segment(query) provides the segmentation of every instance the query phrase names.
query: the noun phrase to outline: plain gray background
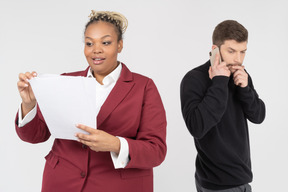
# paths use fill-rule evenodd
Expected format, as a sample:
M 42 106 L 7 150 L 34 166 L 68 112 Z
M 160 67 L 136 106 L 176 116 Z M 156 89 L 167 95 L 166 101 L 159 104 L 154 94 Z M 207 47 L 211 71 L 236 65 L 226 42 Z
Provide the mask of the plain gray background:
M 167 140 L 168 150 L 166 160 L 158 167 L 154 169 L 154 188 L 156 192 L 189 191 L 196 191 L 194 183 L 195 159 L 196 152 L 192 136 L 188 132 L 183 121 L 180 108 L 179 87 L 182 77 L 191 69 L 207 61 L 211 45 L 212 31 L 217 24 L 226 19 L 235 19 L 245 26 L 249 32 L 249 38 L 248 49 L 244 64 L 252 77 L 256 90 L 266 104 L 267 112 L 265 122 L 260 125 L 249 124 L 254 179 L 252 183 L 253 191 L 282 191 L 286 188 L 288 167 L 287 138 L 287 84 L 286 77 L 287 69 L 288 19 L 287 4 L 286 0 L 260 1 L 220 1 L 173 0 L 167 1 L 147 0 L 143 1 L 129 0 L 100 1 L 96 0 L 83 1 L 53 0 L 48 1 L 34 0 L 0 0 L 0 62 L 1 66 L 0 87 L 1 124 L 0 145 L 0 192 L 35 192 L 40 191 L 41 187 L 42 174 L 45 162 L 44 157 L 49 151 L 52 145 L 53 137 L 47 142 L 33 145 L 20 140 L 16 134 L 14 126 L 14 119 L 21 100 L 16 86 L 19 73 L 34 70 L 40 73 L 52 73 L 57 74 L 85 69 L 88 65 L 83 54 L 83 31 L 91 9 L 117 11 L 122 13 L 128 18 L 129 24 L 127 31 L 124 36 L 124 49 L 118 59 L 124 63 L 133 71 L 148 76 L 154 80 L 162 97 L 167 114 L 168 126 Z

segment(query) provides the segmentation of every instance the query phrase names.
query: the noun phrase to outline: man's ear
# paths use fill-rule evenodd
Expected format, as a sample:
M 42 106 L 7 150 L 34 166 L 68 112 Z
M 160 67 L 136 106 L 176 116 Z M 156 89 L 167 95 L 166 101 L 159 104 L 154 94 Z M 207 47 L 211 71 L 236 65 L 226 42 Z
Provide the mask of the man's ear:
M 212 50 L 216 48 L 217 47 L 219 46 L 213 44 L 212 46 Z

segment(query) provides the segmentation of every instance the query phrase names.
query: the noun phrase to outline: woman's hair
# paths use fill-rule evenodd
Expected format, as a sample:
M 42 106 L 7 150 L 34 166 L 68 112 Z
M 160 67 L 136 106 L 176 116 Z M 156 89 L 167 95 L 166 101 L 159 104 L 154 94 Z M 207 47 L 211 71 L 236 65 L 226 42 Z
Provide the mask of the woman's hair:
M 225 40 L 234 40 L 238 42 L 238 43 L 248 41 L 248 32 L 246 28 L 242 25 L 236 21 L 232 20 L 226 20 L 222 22 L 215 27 L 212 38 L 213 44 L 218 46 L 219 47 L 223 44 Z
M 91 23 L 96 23 L 100 21 L 107 22 L 113 24 L 117 33 L 118 37 L 118 41 L 123 39 L 123 35 L 126 30 L 128 26 L 128 21 L 125 16 L 120 13 L 116 12 L 106 11 L 98 11 L 92 10 L 90 16 L 89 14 L 90 20 L 87 24 L 86 24 L 84 33 L 85 33 L 89 25 L 93 24 Z

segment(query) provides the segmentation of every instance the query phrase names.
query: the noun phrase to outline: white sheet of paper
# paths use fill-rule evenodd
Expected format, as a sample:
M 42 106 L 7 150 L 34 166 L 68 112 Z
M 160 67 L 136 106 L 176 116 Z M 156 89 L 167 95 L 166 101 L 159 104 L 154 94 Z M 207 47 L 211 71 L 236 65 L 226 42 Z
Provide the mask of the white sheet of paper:
M 97 128 L 96 99 L 96 81 L 94 78 L 90 78 L 77 76 L 72 76 L 50 75 L 46 74 L 44 75 L 38 75 L 38 77 L 33 78 L 29 81 L 41 111 L 52 136 L 56 138 L 76 140 L 75 133 L 84 132 L 76 127 L 76 124 L 83 124 L 93 128 Z

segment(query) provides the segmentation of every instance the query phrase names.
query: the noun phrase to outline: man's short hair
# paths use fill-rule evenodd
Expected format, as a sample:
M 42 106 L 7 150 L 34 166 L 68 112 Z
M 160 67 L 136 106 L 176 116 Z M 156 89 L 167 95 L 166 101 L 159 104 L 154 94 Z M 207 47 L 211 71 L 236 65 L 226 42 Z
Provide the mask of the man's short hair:
M 218 46 L 219 47 L 223 44 L 225 40 L 234 40 L 240 43 L 241 42 L 249 41 L 248 40 L 248 32 L 246 28 L 235 20 L 225 20 L 217 25 L 214 30 L 212 38 L 213 44 Z

